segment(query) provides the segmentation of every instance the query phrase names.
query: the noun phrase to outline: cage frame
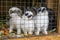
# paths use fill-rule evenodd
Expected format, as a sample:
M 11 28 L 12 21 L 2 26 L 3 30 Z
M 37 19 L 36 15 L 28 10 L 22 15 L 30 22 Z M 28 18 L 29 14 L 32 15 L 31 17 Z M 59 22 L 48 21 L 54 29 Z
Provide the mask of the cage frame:
M 60 15 L 59 12 L 60 14 L 60 8 L 59 10 L 60 4 L 60 0 L 57 1 L 59 1 L 58 6 L 58 16 L 57 20 L 58 24 L 58 34 L 56 35 L 54 35 L 42 36 L 30 37 L 19 38 L 7 39 L 5 40 L 60 40 L 60 24 L 59 26 L 60 22 L 60 17 L 59 19 Z M 48 7 L 51 8 L 52 8 L 52 5 L 54 4 L 50 5 L 49 4 L 51 1 L 53 4 L 53 0 L 48 0 Z

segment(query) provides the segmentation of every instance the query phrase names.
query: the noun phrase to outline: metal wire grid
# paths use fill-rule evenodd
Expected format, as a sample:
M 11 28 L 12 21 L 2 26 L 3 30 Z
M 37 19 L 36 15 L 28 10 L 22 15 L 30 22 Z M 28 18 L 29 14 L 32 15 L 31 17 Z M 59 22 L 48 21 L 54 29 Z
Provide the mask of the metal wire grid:
M 9 8 L 15 6 L 21 8 L 25 6 L 28 7 L 26 6 L 33 7 L 33 3 L 32 5 L 33 1 L 34 0 L 0 0 L 0 20 L 7 20 L 6 16 L 8 16 L 8 12 Z M 49 27 L 48 29 L 51 30 L 49 28 L 54 29 L 55 28 L 57 28 L 57 17 L 56 19 L 57 14 L 53 13 L 55 14 L 49 14 L 50 17 L 49 16 L 50 19 L 49 20 Z M 37 2 L 36 0 L 34 4 L 38 4 L 37 5 L 40 3 L 39 0 L 37 0 Z M 54 18 L 50 18 L 51 16 Z M 53 7 L 55 8 L 57 7 Z M 51 2 L 51 4 L 52 4 L 52 3 Z M 55 3 L 54 2 L 54 4 L 55 4 Z M 56 4 L 57 6 L 57 3 Z M 56 9 L 56 10 L 57 10 L 58 9 Z M 56 11 L 56 13 L 57 13 L 57 12 Z

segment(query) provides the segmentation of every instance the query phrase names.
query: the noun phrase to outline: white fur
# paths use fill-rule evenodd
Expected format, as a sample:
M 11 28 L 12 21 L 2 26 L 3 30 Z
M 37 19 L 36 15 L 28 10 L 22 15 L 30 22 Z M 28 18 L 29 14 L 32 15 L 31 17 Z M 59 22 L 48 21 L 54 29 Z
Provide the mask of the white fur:
M 22 17 L 22 22 L 21 20 L 22 26 L 21 24 L 22 28 L 23 31 L 25 35 L 26 34 L 27 34 L 28 31 L 28 34 L 33 34 L 34 28 L 34 21 L 33 21 L 31 16 L 29 19 L 27 16 L 31 15 L 33 16 L 33 13 L 30 11 L 26 11 Z M 28 14 L 26 17 L 25 14 L 25 13 L 29 13 Z
M 35 21 L 35 27 L 36 25 L 35 35 L 40 35 L 38 34 L 42 31 L 44 34 L 48 34 L 47 30 L 49 21 L 48 15 L 48 11 L 46 9 L 44 12 L 40 12 L 42 11 L 38 12 L 37 15 L 33 18 Z M 41 7 L 41 11 L 42 10 L 44 7 Z
M 20 15 L 19 17 L 17 13 L 10 13 L 12 11 L 17 10 L 19 10 L 19 8 L 13 7 L 11 8 L 10 8 L 9 12 L 10 17 L 11 17 L 9 21 L 10 26 L 9 31 L 10 34 L 16 26 L 17 30 L 18 38 L 20 33 L 21 35 L 21 31 L 20 24 L 21 20 Z M 10 11 L 10 10 L 11 10 L 11 11 Z

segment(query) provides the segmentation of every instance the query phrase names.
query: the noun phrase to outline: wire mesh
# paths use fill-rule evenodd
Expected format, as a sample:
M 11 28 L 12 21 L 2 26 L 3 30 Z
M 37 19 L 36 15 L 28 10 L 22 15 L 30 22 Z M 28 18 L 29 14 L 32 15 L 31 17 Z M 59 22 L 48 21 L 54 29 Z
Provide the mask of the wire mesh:
M 40 6 L 41 2 L 40 0 L 0 0 L 0 22 L 4 23 L 4 24 L 8 21 L 9 17 L 9 15 L 8 11 L 11 7 L 15 7 L 14 6 L 19 8 L 22 9 L 24 8 L 22 7 L 33 7 L 34 5 L 35 4 L 40 7 L 41 5 Z M 51 30 L 56 29 L 54 32 L 57 32 L 57 26 L 58 24 L 57 23 L 57 19 L 58 7 L 57 9 L 58 5 L 57 6 L 58 2 L 59 1 L 55 0 L 54 3 L 52 3 L 49 5 L 53 4 L 53 8 L 52 9 L 48 9 L 49 11 L 49 15 L 48 13 L 49 17 L 49 24 L 48 31 Z M 47 3 L 46 1 L 48 0 L 44 1 L 47 5 Z

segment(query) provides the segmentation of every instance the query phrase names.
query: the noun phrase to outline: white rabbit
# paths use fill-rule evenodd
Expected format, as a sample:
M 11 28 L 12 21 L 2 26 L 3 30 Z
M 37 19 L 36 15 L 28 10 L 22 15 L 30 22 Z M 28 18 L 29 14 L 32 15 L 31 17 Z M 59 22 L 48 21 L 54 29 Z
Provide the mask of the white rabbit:
M 38 10 L 37 15 L 32 18 L 35 20 L 35 27 L 36 27 L 35 31 L 35 35 L 39 35 L 39 34 L 41 31 L 45 34 L 47 35 L 48 34 L 47 30 L 49 22 L 48 13 L 47 9 L 45 8 L 47 7 L 40 7 Z
M 22 22 L 21 26 L 23 27 L 21 27 L 23 31 L 25 36 L 28 36 L 28 34 L 31 35 L 33 34 L 34 28 L 34 21 L 32 20 L 33 14 L 33 12 L 31 11 L 26 10 L 24 13 L 24 16 L 23 14 L 22 19 L 21 24 Z
M 20 26 L 21 18 L 19 15 L 23 12 L 18 8 L 16 7 L 13 7 L 9 9 L 9 14 L 11 18 L 10 18 L 9 22 L 10 28 L 9 29 L 9 33 L 11 33 L 16 26 L 17 30 L 17 37 L 22 37 L 20 36 L 21 32 L 21 26 L 20 28 L 21 24 Z

